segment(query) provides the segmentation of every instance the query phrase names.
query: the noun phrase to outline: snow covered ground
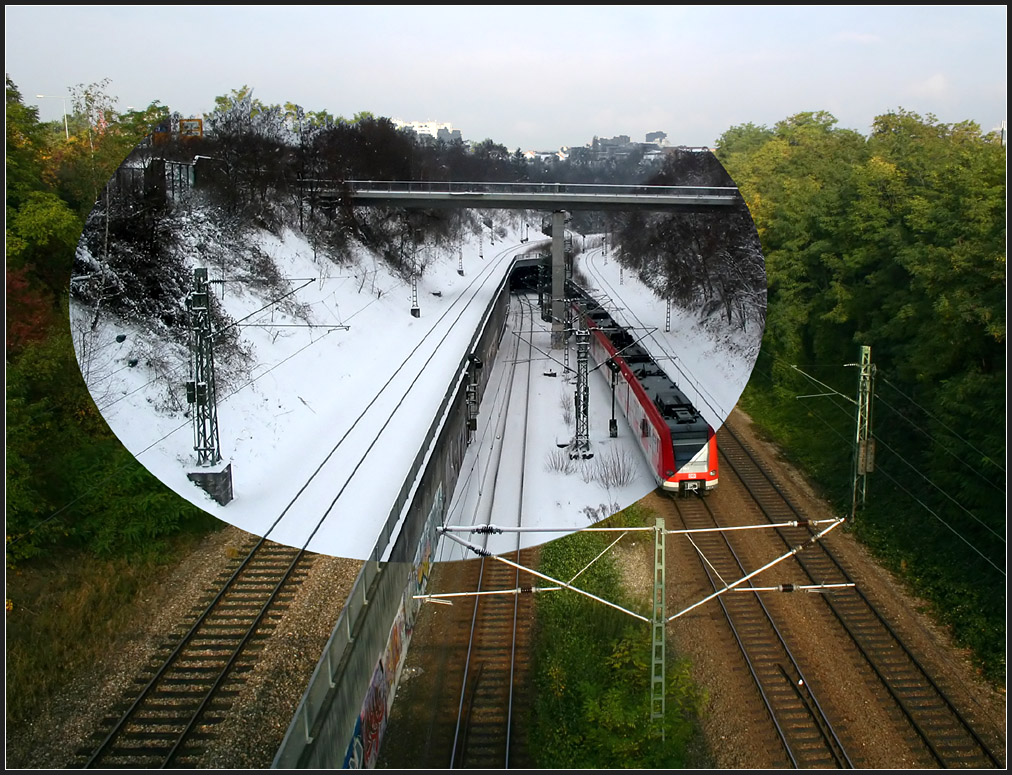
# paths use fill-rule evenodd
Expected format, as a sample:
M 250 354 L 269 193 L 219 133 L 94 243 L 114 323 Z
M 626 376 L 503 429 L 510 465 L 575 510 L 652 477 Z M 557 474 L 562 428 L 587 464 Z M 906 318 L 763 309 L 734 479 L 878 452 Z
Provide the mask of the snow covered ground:
M 368 558 L 421 441 L 494 290 L 510 268 L 512 258 L 537 243 L 522 243 L 523 220 L 496 220 L 507 233 L 491 244 L 488 228 L 450 254 L 434 253 L 416 288 L 420 317 L 411 316 L 412 288 L 363 250 L 356 265 L 340 267 L 318 257 L 300 235 L 260 236 L 261 248 L 299 291 L 289 298 L 299 306 L 271 305 L 250 291 L 225 285 L 223 305 L 239 325 L 252 365 L 217 394 L 222 463 L 232 465 L 234 500 L 222 507 L 186 478 L 196 468 L 192 425 L 178 396 L 189 370 L 186 348 L 168 346 L 106 315 L 90 332 L 90 310 L 70 305 L 76 340 L 82 370 L 98 406 L 113 431 L 141 463 L 178 494 L 226 522 L 273 540 L 333 556 Z M 511 347 L 505 346 L 479 411 L 479 427 L 449 508 L 451 524 L 516 524 L 518 476 L 523 476 L 523 526 L 580 528 L 638 500 L 656 485 L 620 417 L 618 439 L 609 439 L 610 386 L 601 369 L 590 380 L 590 436 L 594 459 L 577 462 L 568 474 L 559 456 L 574 430 L 564 419 L 566 398 L 574 389 L 565 372 L 565 353 L 550 349 L 550 335 L 536 313 L 519 320 L 525 301 L 515 298 Z M 700 326 L 694 313 L 672 309 L 671 332 L 665 332 L 665 304 L 603 253 L 598 237 L 588 237 L 577 265 L 610 297 L 627 324 L 655 330 L 643 341 L 680 382 L 716 429 L 724 421 L 749 378 L 762 330 L 738 334 Z M 507 400 L 506 383 L 528 384 L 531 397 L 527 439 L 520 432 L 520 396 Z M 631 470 L 631 480 L 620 485 L 594 474 L 594 466 L 610 459 Z M 496 552 L 516 547 L 516 536 L 500 536 L 488 546 Z M 455 543 L 442 542 L 439 559 L 464 557 Z M 540 543 L 558 534 L 527 533 L 523 545 Z M 527 464 L 520 470 L 519 443 L 527 446 Z M 575 369 L 575 349 L 568 362 Z

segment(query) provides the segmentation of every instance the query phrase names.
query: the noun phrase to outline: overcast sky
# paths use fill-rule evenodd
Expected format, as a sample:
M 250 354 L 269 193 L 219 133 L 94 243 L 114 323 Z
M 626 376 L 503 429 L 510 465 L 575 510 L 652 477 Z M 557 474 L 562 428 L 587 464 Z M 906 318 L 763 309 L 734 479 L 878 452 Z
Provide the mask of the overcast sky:
M 289 103 L 349 118 L 361 110 L 401 120 L 449 122 L 469 141 L 490 138 L 511 148 L 546 150 L 622 134 L 641 142 L 647 132 L 664 131 L 675 145 L 711 145 L 729 127 L 750 122 L 768 126 L 801 111 L 827 110 L 841 126 L 867 134 L 875 116 L 901 108 L 948 123 L 973 120 L 985 131 L 1000 127 L 1007 117 L 1007 6 L 778 7 L 556 6 L 213 6 L 209 7 L 9 6 L 5 8 L 5 68 L 28 104 L 38 104 L 43 121 L 62 118 L 62 99 L 37 99 L 35 95 L 66 96 L 71 86 L 111 79 L 108 90 L 121 110 L 157 102 L 190 117 L 213 109 L 214 98 L 248 84 L 264 104 Z

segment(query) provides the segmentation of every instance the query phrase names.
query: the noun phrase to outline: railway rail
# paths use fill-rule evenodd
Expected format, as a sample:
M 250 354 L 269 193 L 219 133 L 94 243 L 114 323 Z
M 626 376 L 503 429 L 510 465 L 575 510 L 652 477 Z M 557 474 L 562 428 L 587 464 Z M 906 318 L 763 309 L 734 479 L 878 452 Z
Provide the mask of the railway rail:
M 426 652 L 424 674 L 409 680 L 426 684 L 422 693 L 433 711 L 425 730 L 412 742 L 412 766 L 484 768 L 526 767 L 529 763 L 523 744 L 526 739 L 525 714 L 514 712 L 529 705 L 527 695 L 517 696 L 517 689 L 526 692 L 533 619 L 532 588 L 523 588 L 519 566 L 536 562 L 537 549 L 520 549 L 519 533 L 504 551 L 504 542 L 497 539 L 495 553 L 515 564 L 510 565 L 492 558 L 490 533 L 478 530 L 453 533 L 454 540 L 469 548 L 466 556 L 478 558 L 438 563 L 430 580 L 427 606 L 415 629 L 439 628 L 436 638 L 414 635 L 412 653 Z M 519 337 L 510 337 L 500 356 L 506 367 L 485 397 L 491 406 L 479 431 L 490 454 L 477 458 L 462 479 L 463 485 L 493 494 L 480 500 L 476 524 L 521 526 L 525 460 L 504 455 L 506 435 L 519 433 L 521 445 L 526 438 L 532 350 L 530 340 Z M 523 331 L 533 318 L 533 307 L 526 297 L 514 296 L 510 304 L 514 331 Z M 412 733 L 391 727 L 389 735 Z
M 832 724 L 814 694 L 788 643 L 760 595 L 746 590 L 724 595 L 716 598 L 733 635 L 733 641 L 726 641 L 725 647 L 738 647 L 792 767 L 852 767 L 851 762 Z M 692 539 L 700 565 L 715 593 L 748 572 L 724 532 L 698 533 Z M 718 526 L 718 521 L 707 501 L 695 498 L 688 500 L 673 498 L 673 502 L 684 529 L 706 529 Z
M 243 675 L 254 667 L 261 647 L 284 612 L 317 555 L 260 538 L 215 594 L 200 606 L 195 620 L 177 642 L 167 641 L 137 682 L 141 687 L 138 694 L 125 696 L 116 711 L 121 714 L 108 717 L 93 739 L 94 747 L 78 750 L 82 768 L 148 768 L 196 766 L 215 725 L 224 719 L 243 682 Z
M 912 749 L 919 754 L 918 766 L 990 768 L 1004 766 L 968 720 L 871 600 L 864 593 L 826 543 L 819 541 L 810 544 L 792 559 L 813 584 L 855 584 L 821 596 L 841 630 L 837 643 L 854 652 L 854 661 L 860 663 L 874 685 L 878 700 L 884 705 L 894 706 L 908 731 Z M 741 481 L 756 504 L 757 512 L 771 522 L 799 521 L 798 527 L 781 527 L 774 531 L 785 548 L 807 543 L 815 533 L 752 450 L 726 424 L 718 434 L 725 484 L 731 472 Z
M 983 768 L 1004 766 L 1001 758 L 975 730 L 973 725 L 921 662 L 870 599 L 857 585 L 820 596 L 840 630 L 838 642 L 850 644 L 855 662 L 863 665 L 881 706 L 895 708 L 903 723 L 918 765 L 928 767 L 966 767 Z M 736 475 L 755 503 L 757 514 L 771 522 L 805 521 L 757 458 L 725 423 L 718 435 L 718 446 L 722 460 L 722 486 L 727 486 Z M 812 584 L 854 584 L 850 574 L 822 541 L 817 541 L 791 560 Z M 800 526 L 776 529 L 781 548 L 789 549 L 808 543 L 815 532 L 813 527 Z M 714 407 L 709 394 L 678 366 L 677 359 L 671 357 L 671 363 L 697 391 L 702 402 L 719 414 L 720 406 Z M 616 288 L 607 284 L 590 260 L 586 267 L 613 295 Z M 654 342 L 651 351 L 664 346 L 650 335 Z M 733 600 L 749 595 L 739 593 L 728 597 Z M 634 313 L 627 313 L 635 322 L 639 322 Z
M 159 658 L 135 682 L 139 693 L 125 697 L 92 738 L 93 748 L 79 748 L 78 759 L 83 768 L 194 766 L 214 734 L 214 725 L 221 721 L 238 692 L 242 674 L 253 668 L 256 655 L 316 555 L 305 551 L 314 531 L 301 549 L 278 544 L 264 537 L 215 593 L 188 631 L 163 646 Z M 386 406 L 386 421 L 376 434 L 377 440 L 418 382 L 418 376 L 406 385 L 393 384 L 396 376 L 416 354 L 434 353 L 447 336 L 444 319 L 453 313 L 459 318 L 476 296 L 480 278 L 490 273 L 511 255 L 506 249 L 486 264 L 461 298 L 457 300 L 423 334 L 419 342 L 336 443 L 275 522 L 272 531 L 309 486 L 323 482 L 322 473 L 328 461 L 382 396 L 396 404 L 392 411 Z M 345 490 L 376 441 L 348 469 L 338 496 Z M 320 514 L 319 525 L 327 517 Z
M 457 719 L 457 728 L 449 767 L 485 768 L 510 766 L 515 742 L 513 718 L 515 671 L 527 669 L 533 606 L 529 587 L 521 587 L 521 569 L 484 556 L 479 562 L 479 571 Z M 498 417 L 497 438 L 502 443 L 506 434 L 518 432 L 522 436 L 519 448 L 526 450 L 533 342 L 528 337 L 524 353 L 521 337 L 514 337 L 509 374 L 510 389 Z M 491 503 L 508 503 L 511 513 L 493 516 L 490 510 L 486 523 L 521 527 L 523 514 L 523 487 L 525 460 L 504 460 L 502 453 L 505 444 L 500 443 L 493 479 L 494 496 Z M 517 332 L 533 326 L 533 306 L 527 298 L 518 296 L 513 308 Z M 522 564 L 519 532 L 515 547 L 507 556 L 517 565 Z M 522 406 L 514 405 L 514 396 L 519 390 L 523 400 Z M 498 497 L 501 486 L 503 497 Z

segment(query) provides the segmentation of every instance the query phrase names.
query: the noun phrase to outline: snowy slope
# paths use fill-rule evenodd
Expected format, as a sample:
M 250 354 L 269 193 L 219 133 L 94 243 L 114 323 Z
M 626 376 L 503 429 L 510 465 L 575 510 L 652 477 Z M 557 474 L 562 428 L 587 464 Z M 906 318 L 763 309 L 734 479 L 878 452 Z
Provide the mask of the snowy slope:
M 245 366 L 222 366 L 218 413 L 223 464 L 232 465 L 234 500 L 222 507 L 186 478 L 195 467 L 192 426 L 180 395 L 188 372 L 188 353 L 104 314 L 93 332 L 89 325 L 93 311 L 71 304 L 71 314 L 81 367 L 97 404 L 112 429 L 138 460 L 178 494 L 224 521 L 273 540 L 332 555 L 360 558 L 369 556 L 407 470 L 493 291 L 518 253 L 533 246 L 521 243 L 524 221 L 497 214 L 496 226 L 507 231 L 491 245 L 487 228 L 449 253 L 434 253 L 416 288 L 420 317 L 411 316 L 412 288 L 363 249 L 351 266 L 337 266 L 315 255 L 302 236 L 288 231 L 282 239 L 265 233 L 254 237 L 295 291 L 282 305 L 242 287 L 223 283 L 222 304 L 239 326 Z M 658 327 L 658 346 L 678 355 L 671 363 L 702 399 L 701 408 L 716 428 L 733 406 L 751 371 L 761 331 L 729 348 L 725 335 L 697 325 L 691 313 L 678 313 L 671 335 L 663 335 L 665 307 L 625 275 L 596 248 L 581 260 L 595 282 L 643 325 Z M 621 488 L 602 487 L 585 474 L 552 472 L 545 462 L 552 446 L 573 432 L 561 419 L 562 394 L 567 391 L 557 351 L 531 358 L 534 425 L 546 434 L 529 457 L 523 506 L 525 525 L 580 527 L 636 500 L 655 487 L 643 460 L 633 482 Z M 618 450 L 626 441 L 606 441 L 610 406 L 606 380 L 597 372 L 591 382 L 591 435 L 600 459 L 609 444 Z M 451 505 L 451 521 L 481 520 L 486 505 L 466 504 L 466 486 Z M 478 473 L 483 453 L 488 477 L 490 448 L 476 442 L 469 464 Z M 491 386 L 479 415 L 482 422 L 500 413 Z M 552 357 L 560 374 L 554 378 L 543 376 Z M 546 541 L 548 534 L 530 534 L 524 544 Z M 507 447 L 504 458 L 515 459 L 517 452 Z M 548 352 L 547 339 L 537 346 Z

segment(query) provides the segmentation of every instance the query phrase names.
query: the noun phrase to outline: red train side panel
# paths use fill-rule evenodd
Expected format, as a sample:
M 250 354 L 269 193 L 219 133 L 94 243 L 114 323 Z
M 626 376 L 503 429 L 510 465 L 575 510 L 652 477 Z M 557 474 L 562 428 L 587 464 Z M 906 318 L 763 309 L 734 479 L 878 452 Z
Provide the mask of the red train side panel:
M 666 490 L 682 493 L 695 491 L 704 494 L 715 489 L 718 483 L 717 447 L 714 431 L 698 414 L 641 347 L 623 347 L 620 353 L 592 316 L 587 316 L 585 320 L 591 332 L 591 355 L 599 365 L 610 359 L 620 367 L 615 377 L 615 397 L 651 467 L 658 484 Z

